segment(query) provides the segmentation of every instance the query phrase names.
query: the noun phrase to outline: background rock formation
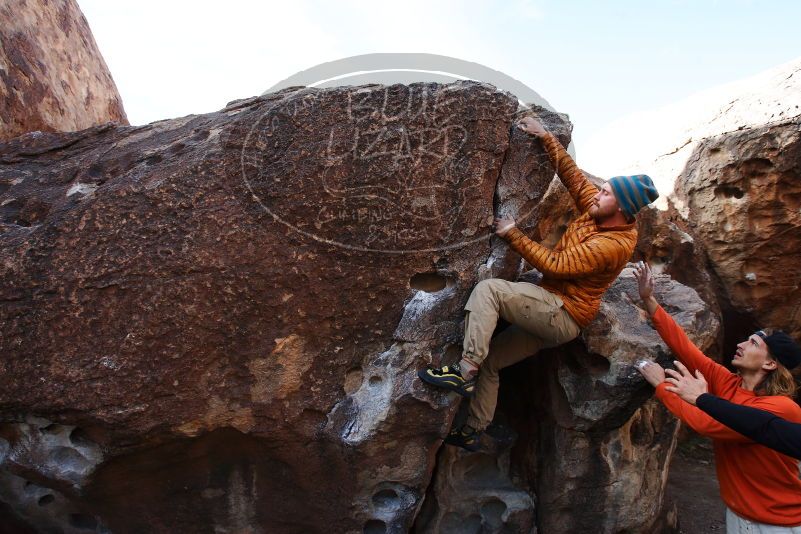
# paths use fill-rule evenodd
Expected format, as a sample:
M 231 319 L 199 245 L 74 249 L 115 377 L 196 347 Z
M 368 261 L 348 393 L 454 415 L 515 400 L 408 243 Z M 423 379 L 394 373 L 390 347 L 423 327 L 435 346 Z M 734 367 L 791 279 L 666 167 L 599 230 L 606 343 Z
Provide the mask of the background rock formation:
M 110 121 L 127 125 L 127 119 L 115 84 L 99 51 L 86 21 L 74 0 L 7 0 L 0 7 L 0 136 L 0 142 L 33 131 L 76 131 Z
M 798 268 L 801 257 L 801 246 L 798 239 L 801 228 L 801 117 L 762 127 L 732 132 L 707 139 L 700 144 L 676 183 L 676 210 L 687 227 L 703 245 L 722 288 L 721 293 L 733 336 L 742 337 L 742 333 L 758 326 L 771 326 L 781 328 L 801 339 L 801 275 Z

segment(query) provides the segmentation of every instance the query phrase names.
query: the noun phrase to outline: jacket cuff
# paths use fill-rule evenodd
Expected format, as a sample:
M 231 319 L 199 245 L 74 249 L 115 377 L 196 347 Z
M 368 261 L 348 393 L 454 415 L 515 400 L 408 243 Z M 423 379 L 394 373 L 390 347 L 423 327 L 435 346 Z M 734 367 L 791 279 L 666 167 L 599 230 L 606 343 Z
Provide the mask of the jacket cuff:
M 517 226 L 512 227 L 507 233 L 502 236 L 506 241 L 511 242 L 516 239 L 518 239 L 522 232 Z
M 653 314 L 651 318 L 655 326 L 659 324 L 664 322 L 666 318 L 669 319 L 669 315 L 660 304 L 657 303 L 657 307 Z
M 702 393 L 696 400 L 696 407 L 703 409 L 703 406 L 707 406 L 711 403 L 714 396 L 709 393 Z

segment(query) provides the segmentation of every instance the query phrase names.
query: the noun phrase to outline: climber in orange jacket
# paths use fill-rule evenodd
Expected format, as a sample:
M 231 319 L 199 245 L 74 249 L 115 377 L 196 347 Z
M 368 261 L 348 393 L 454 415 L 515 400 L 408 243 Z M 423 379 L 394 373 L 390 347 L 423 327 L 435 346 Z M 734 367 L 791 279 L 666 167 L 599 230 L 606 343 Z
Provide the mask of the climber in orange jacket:
M 801 484 L 798 461 L 759 444 L 717 421 L 698 408 L 685 402 L 675 393 L 675 382 L 666 381 L 664 368 L 652 362 L 642 362 L 640 371 L 649 383 L 656 388 L 656 395 L 671 412 L 699 433 L 712 438 L 721 497 L 727 507 L 727 532 L 782 533 L 801 533 Z M 685 333 L 653 297 L 654 282 L 649 267 L 644 263 L 634 272 L 639 282 L 640 295 L 658 333 L 690 373 L 700 371 L 706 379 L 713 394 L 731 402 L 767 411 L 792 423 L 801 423 L 801 408 L 791 399 L 797 387 L 790 370 L 801 364 L 801 349 L 787 334 L 758 331 L 739 344 L 731 363 L 738 372 L 734 373 L 704 355 L 688 338 Z
M 470 450 L 477 450 L 479 435 L 492 421 L 497 401 L 499 370 L 533 355 L 542 349 L 561 345 L 573 339 L 597 314 L 602 296 L 629 260 L 637 240 L 634 217 L 639 210 L 657 198 L 658 194 L 650 178 L 644 175 L 613 177 L 600 190 L 588 180 L 556 138 L 545 130 L 541 123 L 529 116 L 520 121 L 517 127 L 541 141 L 555 170 L 572 197 L 581 215 L 570 224 L 555 249 L 549 249 L 529 239 L 516 227 L 513 219 L 495 218 L 495 233 L 509 242 L 510 246 L 543 275 L 542 285 L 494 279 L 482 280 L 473 290 L 466 305 L 465 331 L 462 359 L 455 364 L 421 370 L 417 375 L 425 382 L 473 398 L 466 423 L 448 435 L 444 442 Z M 512 324 L 492 339 L 499 316 Z

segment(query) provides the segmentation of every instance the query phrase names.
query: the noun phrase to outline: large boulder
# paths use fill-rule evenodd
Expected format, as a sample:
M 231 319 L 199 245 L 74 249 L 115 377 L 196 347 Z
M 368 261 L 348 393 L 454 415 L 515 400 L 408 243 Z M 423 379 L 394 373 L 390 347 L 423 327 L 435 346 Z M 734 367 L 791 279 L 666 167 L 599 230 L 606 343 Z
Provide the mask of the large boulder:
M 668 359 L 637 305 L 630 273 L 625 273 L 606 296 L 601 315 L 580 340 L 505 373 L 492 458 L 440 447 L 458 409 L 458 398 L 421 385 L 415 373 L 426 364 L 455 360 L 460 352 L 464 303 L 478 280 L 493 276 L 515 277 L 522 262 L 487 226 L 493 213 L 507 213 L 534 229 L 551 225 L 555 199 L 565 197 L 552 184 L 553 172 L 539 143 L 512 126 L 519 113 L 516 98 L 485 84 L 462 82 L 321 89 L 296 88 L 232 103 L 219 112 L 134 127 L 105 125 L 74 133 L 25 135 L 0 145 L 0 348 L 5 356 L 0 365 L 0 519 L 42 531 L 85 532 L 366 532 L 445 531 L 464 523 L 491 532 L 508 529 L 566 532 L 591 524 L 645 533 L 665 516 L 661 490 L 676 426 L 649 398 L 651 392 L 630 364 L 639 357 Z M 678 298 L 666 275 L 660 278 L 659 297 L 685 313 L 679 320 L 703 346 L 715 323 L 691 293 Z M 571 127 L 563 115 L 535 110 L 566 145 Z M 580 521 L 563 519 L 572 506 L 589 509 Z
M 219 112 L 136 127 L 102 126 L 75 133 L 19 137 L 0 147 L 0 342 L 2 374 L 0 452 L 5 483 L 3 501 L 40 529 L 92 525 L 118 532 L 185 532 L 405 531 L 411 526 L 433 471 L 435 455 L 455 409 L 455 400 L 433 393 L 418 382 L 414 373 L 428 362 L 437 362 L 459 341 L 462 306 L 479 278 L 514 272 L 518 260 L 487 226 L 496 203 L 524 204 L 522 187 L 544 191 L 553 171 L 523 154 L 542 150 L 538 143 L 511 127 L 518 105 L 514 96 L 477 83 L 290 90 L 231 104 Z M 505 156 L 519 162 L 518 185 L 496 195 Z M 568 143 L 570 125 L 558 114 L 541 114 Z
M 543 356 L 551 370 L 543 373 L 548 381 L 547 396 L 539 396 L 545 417 L 537 449 L 531 449 L 539 465 L 537 484 L 539 503 L 540 525 L 544 532 L 655 532 L 676 521 L 668 516 L 663 501 L 669 465 L 679 424 L 652 395 L 652 388 L 645 383 L 634 365 L 640 359 L 656 361 L 665 367 L 671 367 L 674 357 L 653 328 L 640 302 L 632 269 L 626 269 L 606 293 L 598 316 L 583 332 L 581 338 L 550 355 Z M 656 275 L 656 298 L 703 351 L 716 342 L 720 324 L 718 318 L 691 288 L 675 282 L 666 275 Z
M 801 119 L 797 118 L 757 128 L 741 130 L 706 139 L 698 146 L 676 184 L 676 210 L 686 222 L 691 232 L 706 250 L 713 270 L 721 286 L 721 297 L 731 335 L 741 340 L 744 332 L 759 326 L 771 326 L 783 329 L 801 339 L 801 280 L 797 271 L 801 256 Z
M 87 23 L 75 0 L 8 0 L 0 5 L 0 131 L 0 142 L 32 131 L 76 131 L 111 121 L 127 125 L 127 120 L 117 88 L 100 53 Z

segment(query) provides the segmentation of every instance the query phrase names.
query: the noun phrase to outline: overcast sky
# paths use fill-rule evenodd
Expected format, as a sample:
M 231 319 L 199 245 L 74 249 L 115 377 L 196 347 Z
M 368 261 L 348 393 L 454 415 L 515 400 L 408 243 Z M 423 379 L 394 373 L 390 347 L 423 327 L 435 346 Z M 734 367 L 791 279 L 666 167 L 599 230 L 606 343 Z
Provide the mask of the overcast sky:
M 259 94 L 281 80 L 317 64 L 359 54 L 382 52 L 428 52 L 476 62 L 514 77 L 543 96 L 556 110 L 568 113 L 574 124 L 574 141 L 581 160 L 581 144 L 608 123 L 625 115 L 665 105 L 707 88 L 747 77 L 801 55 L 801 2 L 791 1 L 578 1 L 513 0 L 500 2 L 443 0 L 389 2 L 346 0 L 331 2 L 300 0 L 274 2 L 235 0 L 78 0 L 120 91 L 131 124 L 217 110 L 232 100 Z

